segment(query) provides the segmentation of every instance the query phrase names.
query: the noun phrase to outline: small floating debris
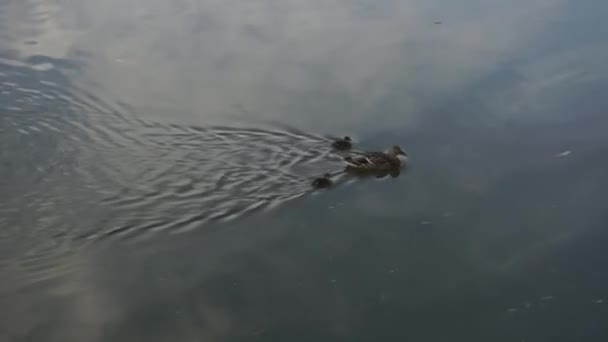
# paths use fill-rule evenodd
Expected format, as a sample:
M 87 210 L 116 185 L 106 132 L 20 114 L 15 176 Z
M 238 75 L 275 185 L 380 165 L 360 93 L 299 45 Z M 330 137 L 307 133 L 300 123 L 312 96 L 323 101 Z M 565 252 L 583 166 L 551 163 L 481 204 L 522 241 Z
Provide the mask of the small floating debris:
M 519 309 L 517 308 L 511 308 L 507 309 L 507 312 L 510 313 L 515 313 L 519 311 Z
M 556 157 L 562 158 L 563 157 L 569 156 L 572 152 L 571 150 L 566 150 L 562 152 L 557 154 Z
M 597 299 L 592 302 L 595 304 L 603 304 L 604 302 L 604 300 L 602 299 Z
M 442 24 L 442 21 L 435 21 L 434 24 L 437 25 L 438 25 Z
M 554 297 L 550 295 L 546 296 L 544 296 L 540 298 L 543 301 L 549 301 L 553 299 Z
M 421 221 L 420 224 L 423 225 L 431 225 L 432 223 L 432 221 Z

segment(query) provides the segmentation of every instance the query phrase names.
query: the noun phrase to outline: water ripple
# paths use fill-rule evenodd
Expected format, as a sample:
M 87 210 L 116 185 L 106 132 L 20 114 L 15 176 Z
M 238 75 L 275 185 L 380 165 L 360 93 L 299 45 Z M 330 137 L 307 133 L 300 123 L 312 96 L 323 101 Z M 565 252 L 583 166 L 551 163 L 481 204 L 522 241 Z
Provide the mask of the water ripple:
M 88 171 L 93 182 L 102 192 L 109 194 L 101 202 L 120 212 L 121 224 L 104 232 L 93 232 L 97 236 L 108 236 L 120 234 L 136 234 L 139 229 L 183 231 L 194 228 L 209 220 L 235 219 L 245 213 L 271 206 L 306 193 L 309 189 L 310 175 L 298 170 L 298 166 L 318 162 L 328 154 L 329 140 L 324 137 L 292 131 L 284 131 L 222 127 L 188 127 L 148 123 L 136 129 L 113 130 L 115 146 L 111 147 L 104 142 L 96 145 L 95 162 L 97 167 Z M 105 140 L 108 136 L 95 124 L 89 133 L 93 141 Z M 154 213 L 144 220 L 135 213 Z
M 2 194 L 0 198 L 0 270 L 14 278 L 13 286 L 22 283 L 33 284 L 66 274 L 79 264 L 74 252 L 91 244 L 110 238 L 129 239 L 145 238 L 157 233 L 179 233 L 206 227 L 207 222 L 233 220 L 247 214 L 274 207 L 310 192 L 310 180 L 329 169 L 339 167 L 338 157 L 330 153 L 330 138 L 274 125 L 243 127 L 224 125 L 193 126 L 148 121 L 127 105 L 109 99 L 89 85 L 76 85 L 58 69 L 37 69 L 22 61 L 0 59 L 0 73 L 5 77 L 0 86 L 0 187 Z
M 114 213 L 117 223 L 87 232 L 92 236 L 115 235 L 119 232 L 134 234 L 139 230 L 150 226 L 179 231 L 187 230 L 183 226 L 193 227 L 205 221 L 236 218 L 245 213 L 270 206 L 306 193 L 309 189 L 310 178 L 321 172 L 321 166 L 308 168 L 308 164 L 323 164 L 331 159 L 328 137 L 282 128 L 241 128 L 226 126 L 185 126 L 147 121 L 80 89 L 64 89 L 49 81 L 39 81 L 36 89 L 25 90 L 22 84 L 4 82 L 1 89 L 17 89 L 19 93 L 10 97 L 13 102 L 28 103 L 21 114 L 10 110 L 3 120 L 14 128 L 11 132 L 29 136 L 31 145 L 49 143 L 55 153 L 40 159 L 31 158 L 27 163 L 38 164 L 34 182 L 53 181 L 51 169 L 73 177 L 70 182 L 84 182 L 76 185 L 103 195 L 99 203 Z M 14 146 L 24 143 L 23 139 L 13 136 Z

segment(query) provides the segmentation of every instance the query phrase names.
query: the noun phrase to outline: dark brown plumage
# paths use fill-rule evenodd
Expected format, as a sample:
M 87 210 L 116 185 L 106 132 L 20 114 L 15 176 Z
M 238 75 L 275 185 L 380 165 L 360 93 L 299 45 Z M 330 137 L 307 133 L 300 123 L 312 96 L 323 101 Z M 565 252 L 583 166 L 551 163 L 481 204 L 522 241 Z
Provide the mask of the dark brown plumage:
M 318 189 L 322 189 L 330 187 L 333 183 L 333 182 L 330 177 L 332 176 L 329 174 L 325 174 L 324 176 L 316 178 L 312 183 L 312 186 Z
M 353 154 L 344 158 L 344 159 L 347 164 L 347 169 L 362 171 L 385 171 L 397 169 L 401 166 L 402 162 L 399 158 L 399 156 L 407 157 L 407 154 L 401 150 L 398 146 L 392 146 L 386 153 L 380 152 L 367 152 L 359 154 Z
M 344 138 L 334 141 L 331 146 L 335 149 L 338 150 L 348 150 L 352 148 L 352 141 L 350 137 L 349 136 L 345 136 Z

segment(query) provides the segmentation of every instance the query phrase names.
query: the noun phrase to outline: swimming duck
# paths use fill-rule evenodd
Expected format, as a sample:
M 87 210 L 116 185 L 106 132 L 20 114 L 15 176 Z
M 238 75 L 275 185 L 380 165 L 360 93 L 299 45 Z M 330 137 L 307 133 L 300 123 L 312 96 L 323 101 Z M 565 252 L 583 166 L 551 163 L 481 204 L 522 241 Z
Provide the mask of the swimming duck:
M 385 153 L 381 152 L 366 152 L 359 154 L 347 156 L 344 160 L 347 164 L 347 170 L 361 171 L 374 172 L 378 172 L 394 170 L 398 170 L 401 165 L 407 161 L 407 157 L 408 155 L 397 146 L 392 146 Z M 401 156 L 405 157 L 404 162 L 398 157 Z
M 349 136 L 345 136 L 344 138 L 334 141 L 331 146 L 335 149 L 338 150 L 348 150 L 352 148 L 352 141 L 350 137 Z
M 319 189 L 324 189 L 330 187 L 333 183 L 333 182 L 330 177 L 332 176 L 328 173 L 327 173 L 321 177 L 316 178 L 312 183 L 312 186 Z

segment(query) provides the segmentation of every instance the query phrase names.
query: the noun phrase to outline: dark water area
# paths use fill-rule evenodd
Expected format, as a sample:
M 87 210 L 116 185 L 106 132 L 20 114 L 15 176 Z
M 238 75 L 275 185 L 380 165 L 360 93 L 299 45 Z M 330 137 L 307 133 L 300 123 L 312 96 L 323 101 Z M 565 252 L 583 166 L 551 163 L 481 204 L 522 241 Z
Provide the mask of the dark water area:
M 520 1 L 344 1 L 83 0 L 79 1 L 0 0 L 0 342 L 27 341 L 608 341 L 608 199 L 608 129 L 607 4 L 599 1 L 536 0 Z M 313 178 L 344 168 L 342 156 L 329 148 L 334 137 L 353 136 L 357 150 L 381 150 L 396 144 L 408 151 L 411 164 L 396 177 L 357 177 L 340 173 L 331 189 L 319 191 L 310 187 Z

